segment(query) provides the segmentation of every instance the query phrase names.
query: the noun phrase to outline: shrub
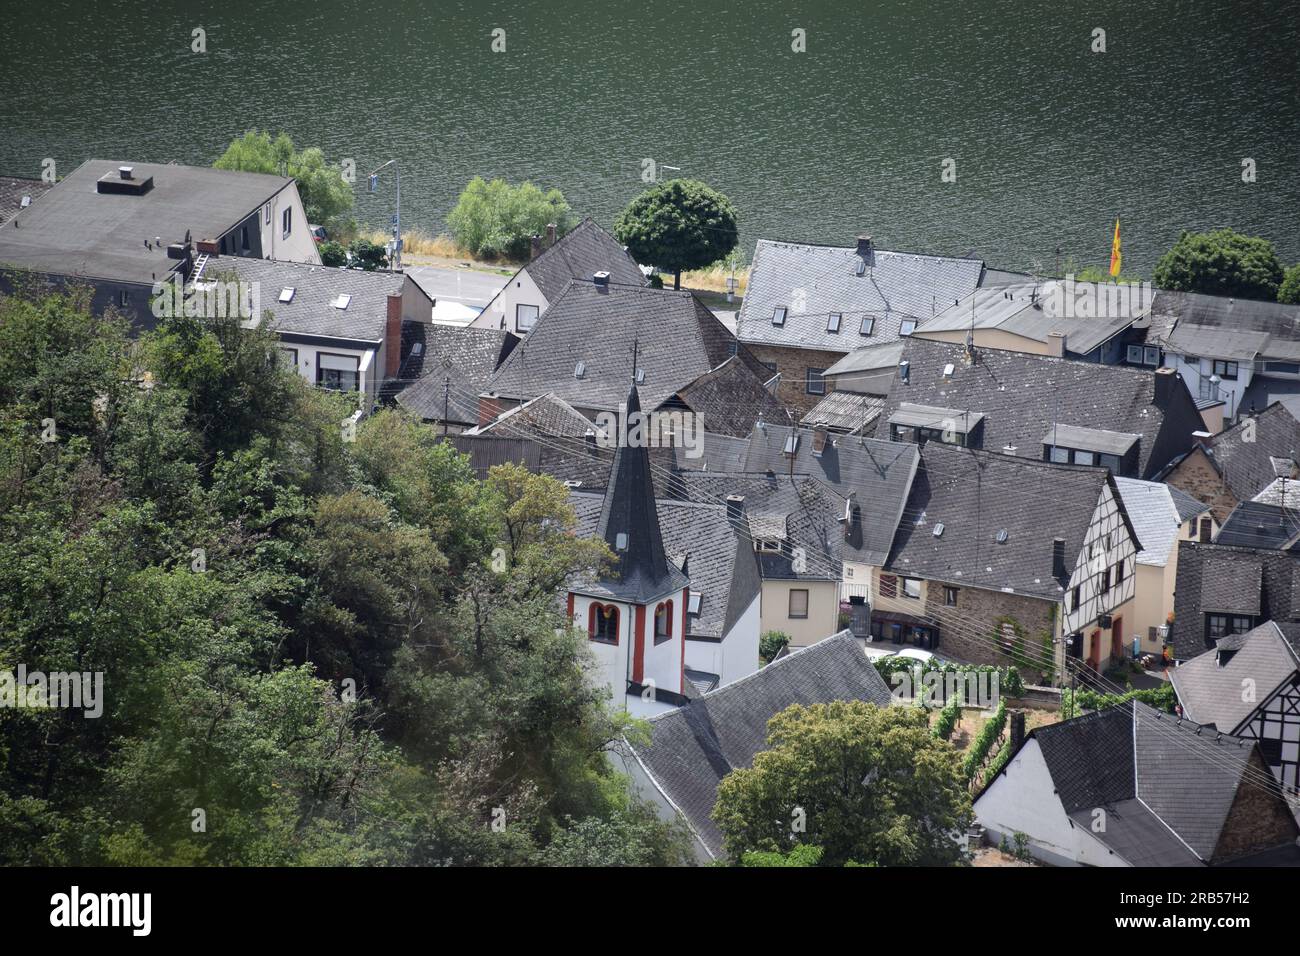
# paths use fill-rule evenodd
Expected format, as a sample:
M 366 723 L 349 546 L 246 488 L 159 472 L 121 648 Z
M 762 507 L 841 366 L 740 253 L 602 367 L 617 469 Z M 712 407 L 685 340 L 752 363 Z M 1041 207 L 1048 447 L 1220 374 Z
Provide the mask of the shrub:
M 759 647 L 760 658 L 763 664 L 770 663 L 782 649 L 788 645 L 791 639 L 789 635 L 778 631 L 768 631 L 761 635 Z
M 448 226 L 457 242 L 476 257 L 510 259 L 520 261 L 528 258 L 531 236 L 543 234 L 548 224 L 557 225 L 557 235 L 562 235 L 572 227 L 574 220 L 573 212 L 558 189 L 544 191 L 528 181 L 514 186 L 499 178 L 488 182 L 476 176 L 464 189 L 447 219 Z

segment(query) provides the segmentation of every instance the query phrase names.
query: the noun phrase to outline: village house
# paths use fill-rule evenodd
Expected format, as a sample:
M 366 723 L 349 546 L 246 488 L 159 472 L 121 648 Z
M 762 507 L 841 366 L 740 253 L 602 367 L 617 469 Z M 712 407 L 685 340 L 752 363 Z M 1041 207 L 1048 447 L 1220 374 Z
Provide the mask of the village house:
M 1244 547 L 1198 540 L 1179 542 L 1178 569 L 1175 594 L 1175 619 L 1170 631 L 1174 658 L 1186 662 L 1213 648 L 1223 638 L 1248 631 L 1267 621 L 1275 621 L 1283 627 L 1300 620 L 1300 552 L 1266 547 Z
M 1183 663 L 1169 673 L 1178 699 L 1182 716 L 1221 733 L 1258 742 L 1262 757 L 1288 795 L 1300 794 L 1300 624 L 1269 621 L 1245 632 L 1221 638 L 1215 647 Z
M 528 334 L 540 318 L 573 280 L 590 281 L 598 274 L 609 284 L 639 287 L 647 284 L 642 271 L 625 249 L 605 230 L 588 218 L 557 240 L 555 225 L 548 225 L 545 238 L 533 237 L 530 261 L 519 269 L 471 323 L 472 327 L 505 330 L 521 336 Z
M 1172 461 L 1158 477 L 1210 506 L 1217 522 L 1223 523 L 1238 504 L 1255 499 L 1277 482 L 1282 489 L 1288 481 L 1300 479 L 1300 469 L 1297 465 L 1297 451 L 1300 447 L 1300 422 L 1285 404 L 1277 402 L 1255 414 L 1245 416 L 1235 425 L 1214 435 L 1197 434 L 1195 443 L 1184 454 Z
M 1191 397 L 1173 370 L 1151 371 L 994 349 L 968 349 L 963 345 L 912 338 L 906 344 L 883 411 L 875 426 L 875 437 L 909 441 L 945 443 L 1057 463 L 1105 466 L 1115 475 L 1148 478 L 1191 446 L 1193 433 L 1202 427 L 1201 417 Z
M 1212 532 L 1215 526 L 1209 508 L 1172 486 L 1129 478 L 1117 478 L 1115 482 L 1127 513 L 1142 545 L 1136 555 L 1133 598 L 1114 613 L 1122 618 L 1128 633 L 1124 636 L 1135 656 L 1143 654 L 1161 656 L 1174 614 L 1174 595 L 1177 572 L 1178 541 L 1199 539 L 1201 521 L 1207 522 Z
M 1032 280 L 1014 284 L 981 287 L 918 326 L 912 335 L 917 338 L 1102 363 L 1159 367 L 1160 349 L 1144 346 L 1153 293 L 1148 286 L 1075 281 L 1068 278 Z
M 444 324 L 408 324 L 402 328 L 406 341 L 395 399 L 398 405 L 437 427 L 456 433 L 475 428 L 479 422 L 479 396 L 496 370 L 520 341 L 518 336 L 500 329 L 449 326 Z
M 871 632 L 874 639 L 913 644 L 968 662 L 1004 665 L 1013 662 L 1046 678 L 1066 672 L 1066 654 L 1098 672 L 1113 658 L 1126 657 L 1124 607 L 1133 599 L 1136 556 L 1140 543 L 1112 476 L 1105 469 L 1065 466 L 930 442 L 922 449 L 920 465 L 887 560 L 870 571 Z
M 743 679 L 724 686 L 649 720 L 650 741 L 621 739 L 611 752 L 616 764 L 628 777 L 632 791 L 653 805 L 662 819 L 683 821 L 689 831 L 697 860 L 701 865 L 726 859 L 722 835 L 711 817 L 720 781 L 732 770 L 752 766 L 755 755 L 767 747 L 767 722 L 788 706 L 859 700 L 885 707 L 891 705 L 891 691 L 863 651 L 861 642 L 845 631 L 811 646 L 796 650 Z
M 704 430 L 716 428 L 747 434 L 758 418 L 785 420 L 785 412 L 764 386 L 763 369 L 709 310 L 690 293 L 614 284 L 599 276 L 595 280 L 569 281 L 518 347 L 512 351 L 486 385 L 480 401 L 479 424 L 486 424 L 510 407 L 549 392 L 594 419 L 600 412 L 617 412 L 629 378 L 634 376 L 646 411 L 689 412 Z
M 849 353 L 864 346 L 895 341 L 978 287 L 983 269 L 982 261 L 879 250 L 870 237 L 860 236 L 855 246 L 845 248 L 759 239 L 753 257 L 748 288 L 737 317 L 737 336 L 772 373 L 781 375 L 777 394 L 783 403 L 806 414 L 828 394 L 824 373 Z
M 150 306 L 155 284 L 188 281 L 207 255 L 218 255 L 321 264 L 295 181 L 289 177 L 168 164 L 88 160 L 0 227 L 0 291 L 8 291 L 27 272 L 59 285 L 81 281 L 93 289 L 92 306 L 97 313 L 113 306 L 139 329 L 151 329 L 158 321 Z
M 1197 399 L 1224 401 L 1228 421 L 1235 421 L 1238 415 L 1264 408 L 1274 400 L 1269 393 L 1294 394 L 1300 389 L 1300 306 L 1199 293 L 1159 291 L 1153 305 L 1154 327 L 1167 330 L 1150 336 L 1150 344 L 1161 349 L 1163 365 L 1177 369 Z
M 1044 863 L 1063 866 L 1136 866 L 1143 867 L 1296 864 L 1298 826 L 1255 741 L 1228 736 L 1133 701 L 1036 729 L 974 800 L 975 818 L 994 842 L 1025 839 L 1027 852 Z

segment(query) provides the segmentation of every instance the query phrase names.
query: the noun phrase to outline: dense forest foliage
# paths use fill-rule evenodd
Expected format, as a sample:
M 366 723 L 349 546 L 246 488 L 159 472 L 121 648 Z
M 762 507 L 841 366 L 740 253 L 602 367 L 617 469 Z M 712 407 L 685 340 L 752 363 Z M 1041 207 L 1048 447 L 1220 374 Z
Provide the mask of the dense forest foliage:
M 628 797 L 625 782 L 611 770 L 604 750 L 622 732 L 636 733 L 592 680 L 585 639 L 567 626 L 555 591 L 568 574 L 608 560 L 603 543 L 577 539 L 563 485 L 514 467 L 496 468 L 484 482 L 431 428 L 387 410 L 346 427 L 356 399 L 314 389 L 279 365 L 274 335 L 227 320 L 169 319 L 139 338 L 116 315 L 93 315 L 85 292 L 36 290 L 0 300 L 0 671 L 103 672 L 103 714 L 95 719 L 73 709 L 0 707 L 0 863 L 163 865 L 655 864 L 685 861 L 683 834 Z

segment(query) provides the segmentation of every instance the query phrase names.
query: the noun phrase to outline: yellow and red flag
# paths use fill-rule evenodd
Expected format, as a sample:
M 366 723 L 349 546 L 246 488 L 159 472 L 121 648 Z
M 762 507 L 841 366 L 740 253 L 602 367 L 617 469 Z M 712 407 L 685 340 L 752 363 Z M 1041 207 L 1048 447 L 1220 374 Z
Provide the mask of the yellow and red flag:
M 1115 223 L 1109 271 L 1110 276 L 1116 277 L 1120 274 L 1122 263 L 1121 243 L 1120 232 L 1120 222 L 1118 216 Z

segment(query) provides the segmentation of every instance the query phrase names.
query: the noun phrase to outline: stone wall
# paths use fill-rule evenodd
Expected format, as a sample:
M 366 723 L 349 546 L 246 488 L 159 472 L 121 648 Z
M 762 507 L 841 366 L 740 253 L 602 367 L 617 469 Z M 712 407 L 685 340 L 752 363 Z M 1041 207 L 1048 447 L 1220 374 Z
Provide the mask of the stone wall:
M 1047 653 L 1043 645 L 1043 637 L 1054 633 L 1054 611 L 1059 605 L 1042 599 L 970 587 L 958 587 L 956 606 L 945 606 L 944 583 L 925 581 L 927 614 L 938 622 L 940 630 L 939 654 L 978 664 L 1007 665 L 1013 663 L 1010 656 L 999 651 L 994 635 L 1000 618 L 1011 618 L 1021 628 L 1025 657 L 1034 662 L 1043 662 Z M 1023 674 L 1027 682 L 1038 683 L 1038 675 L 1032 672 Z M 1040 669 L 1037 663 L 1031 670 Z
M 824 396 L 808 394 L 806 390 L 806 373 L 808 368 L 828 369 L 848 352 L 832 352 L 809 349 L 777 347 L 762 345 L 747 345 L 748 350 L 761 362 L 775 365 L 782 378 L 776 395 L 782 403 L 803 413 L 811 410 Z M 827 382 L 826 391 L 830 392 L 830 386 Z
M 1247 777 L 1238 789 L 1234 802 L 1222 831 L 1211 862 L 1216 863 L 1294 842 L 1297 832 L 1297 826 L 1280 792 L 1272 793 L 1256 781 L 1273 776 L 1257 749 L 1251 756 Z
M 1221 524 L 1238 502 L 1204 453 L 1199 448 L 1193 450 L 1166 478 L 1167 483 L 1185 492 L 1210 507 L 1216 522 Z

